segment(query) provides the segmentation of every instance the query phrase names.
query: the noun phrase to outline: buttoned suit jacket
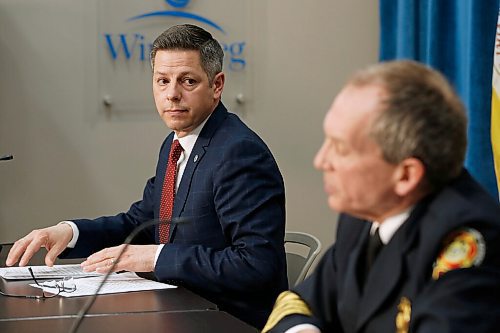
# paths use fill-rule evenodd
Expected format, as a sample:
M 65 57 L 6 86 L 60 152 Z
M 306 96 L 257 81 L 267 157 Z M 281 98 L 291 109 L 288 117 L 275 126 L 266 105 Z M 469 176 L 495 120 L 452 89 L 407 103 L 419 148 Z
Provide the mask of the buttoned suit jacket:
M 286 316 L 271 332 L 282 332 L 292 326 L 302 323 L 312 323 L 321 328 L 323 332 L 396 332 L 396 317 L 403 296 L 410 300 L 411 314 L 409 332 L 427 333 L 468 332 L 497 332 L 500 325 L 500 206 L 464 171 L 460 177 L 438 192 L 424 199 L 416 206 L 407 220 L 380 252 L 367 276 L 362 277 L 363 254 L 369 235 L 371 223 L 343 214 L 339 220 L 336 243 L 325 254 L 314 273 L 294 290 L 311 307 L 313 317 L 298 315 Z M 433 267 L 449 235 L 463 228 L 477 230 L 482 235 L 484 248 L 484 259 L 471 268 L 459 268 L 446 272 L 436 280 L 432 278 Z
M 171 225 L 169 243 L 162 248 L 154 272 L 158 280 L 183 285 L 214 302 L 222 309 L 257 327 L 262 327 L 278 293 L 287 288 L 286 265 L 284 247 L 285 215 L 285 201 L 283 180 L 275 160 L 264 142 L 235 115 L 228 112 L 220 102 L 201 131 L 190 155 L 175 197 L 172 217 L 182 217 L 185 222 Z M 161 149 L 155 176 L 147 181 L 142 199 L 131 206 L 128 212 L 92 220 L 82 219 L 73 221 L 78 225 L 80 234 L 76 247 L 63 252 L 63 257 L 84 257 L 104 248 L 121 244 L 129 233 L 141 223 L 158 218 L 161 194 L 173 133 L 165 139 Z M 158 226 L 146 230 L 137 237 L 136 244 L 155 244 L 159 243 Z

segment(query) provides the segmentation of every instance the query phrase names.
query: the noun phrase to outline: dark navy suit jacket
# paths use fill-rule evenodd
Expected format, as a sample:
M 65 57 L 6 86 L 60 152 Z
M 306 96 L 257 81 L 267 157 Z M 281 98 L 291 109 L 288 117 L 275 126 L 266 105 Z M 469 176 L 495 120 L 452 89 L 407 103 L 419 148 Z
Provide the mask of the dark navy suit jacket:
M 270 332 L 283 332 L 290 327 L 300 323 L 314 323 L 325 332 L 368 332 L 372 333 L 387 332 L 396 332 L 396 318 L 401 298 L 406 297 L 411 302 L 411 317 L 408 332 L 428 333 L 477 332 L 498 332 L 500 324 L 500 206 L 465 172 L 451 184 L 418 204 L 407 220 L 378 255 L 362 286 L 360 283 L 360 265 L 363 261 L 363 250 L 367 241 L 371 224 L 347 215 L 342 215 L 339 222 L 336 244 L 327 251 L 314 273 L 294 290 L 312 309 L 313 317 L 294 315 L 286 317 Z M 484 241 L 485 257 L 477 266 L 449 271 L 436 280 L 432 278 L 433 266 L 444 245 L 443 241 L 454 231 L 463 228 L 472 228 L 480 232 Z
M 283 180 L 274 158 L 264 142 L 235 115 L 229 113 L 220 102 L 202 130 L 191 153 L 175 197 L 173 217 L 186 217 L 186 223 L 171 225 L 170 243 L 164 246 L 158 259 L 154 273 L 159 281 L 183 285 L 214 302 L 222 309 L 257 327 L 262 327 L 271 310 L 274 300 L 279 293 L 287 288 L 286 265 L 284 247 L 285 215 L 285 200 Z M 85 257 L 103 248 L 121 244 L 129 233 L 137 226 L 146 221 L 158 218 L 161 191 L 173 134 L 171 132 L 162 145 L 155 177 L 147 181 L 142 200 L 133 204 L 128 212 L 92 220 L 74 220 L 81 232 L 75 248 L 64 252 L 62 257 Z M 158 226 L 141 233 L 136 243 L 147 244 L 158 243 Z

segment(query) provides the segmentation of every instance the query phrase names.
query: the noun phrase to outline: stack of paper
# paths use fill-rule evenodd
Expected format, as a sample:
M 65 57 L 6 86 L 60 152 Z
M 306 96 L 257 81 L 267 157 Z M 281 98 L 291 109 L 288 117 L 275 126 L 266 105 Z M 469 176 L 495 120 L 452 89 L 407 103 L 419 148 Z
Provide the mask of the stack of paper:
M 42 280 L 72 278 L 71 282 L 77 288 L 73 291 L 69 292 L 62 291 L 58 294 L 65 297 L 86 296 L 95 294 L 98 287 L 102 282 L 104 275 L 94 272 L 84 272 L 78 263 L 73 265 L 54 265 L 53 267 L 43 266 L 31 266 L 36 278 Z M 122 293 L 123 292 L 176 288 L 176 286 L 153 281 L 142 278 L 131 272 L 115 273 L 110 274 L 98 294 Z M 8 268 L 0 268 L 0 277 L 7 279 L 31 280 L 32 277 L 27 267 L 10 267 Z M 42 288 L 49 293 L 58 293 L 56 285 L 61 281 L 43 281 L 43 287 L 36 284 L 30 284 L 31 287 Z
M 155 290 L 172 288 L 176 288 L 176 286 L 171 285 L 145 279 L 138 276 L 132 272 L 125 272 L 123 273 L 115 273 L 110 275 L 107 280 L 101 288 L 98 294 L 107 294 L 129 292 L 134 291 Z M 87 296 L 95 294 L 98 287 L 102 282 L 104 275 L 101 275 L 96 277 L 82 278 L 73 280 L 75 287 L 76 287 L 74 291 L 68 292 L 61 291 L 58 295 L 65 297 Z M 42 290 L 52 293 L 57 293 L 57 289 L 44 286 Z M 42 289 L 42 287 L 35 284 L 30 284 L 30 286 Z
M 71 277 L 76 278 L 97 276 L 102 275 L 95 272 L 84 272 L 79 264 L 75 264 L 71 265 L 54 265 L 53 267 L 43 266 L 31 266 L 36 279 L 60 279 L 66 277 Z M 0 268 L 0 277 L 7 279 L 19 280 L 26 279 L 33 279 L 27 267 L 9 267 L 7 268 Z

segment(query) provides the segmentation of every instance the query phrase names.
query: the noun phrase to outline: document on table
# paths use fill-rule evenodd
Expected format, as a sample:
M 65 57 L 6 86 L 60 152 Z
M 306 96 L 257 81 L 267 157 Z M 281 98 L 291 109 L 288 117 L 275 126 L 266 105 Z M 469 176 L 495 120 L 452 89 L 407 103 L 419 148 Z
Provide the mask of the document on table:
M 103 275 L 95 272 L 84 272 L 79 264 L 72 264 L 70 265 L 54 265 L 53 267 L 43 266 L 29 266 L 31 267 L 36 278 L 45 279 L 60 279 L 68 276 L 75 278 L 98 276 Z M 6 268 L 0 268 L 0 277 L 7 279 L 21 280 L 24 279 L 33 279 L 27 267 L 8 267 Z
M 101 288 L 98 294 L 107 294 L 128 292 L 135 291 L 154 290 L 174 288 L 178 288 L 176 286 L 157 282 L 142 278 L 131 272 L 126 272 L 122 273 L 114 273 L 109 275 L 108 279 Z M 65 297 L 87 296 L 95 294 L 104 277 L 104 275 L 100 275 L 95 277 L 77 278 L 73 280 L 76 290 L 72 292 L 66 292 L 62 291 L 59 295 Z M 57 293 L 57 287 L 43 287 L 44 291 L 51 293 Z M 38 288 L 42 288 L 42 287 L 35 284 L 31 284 L 29 285 Z

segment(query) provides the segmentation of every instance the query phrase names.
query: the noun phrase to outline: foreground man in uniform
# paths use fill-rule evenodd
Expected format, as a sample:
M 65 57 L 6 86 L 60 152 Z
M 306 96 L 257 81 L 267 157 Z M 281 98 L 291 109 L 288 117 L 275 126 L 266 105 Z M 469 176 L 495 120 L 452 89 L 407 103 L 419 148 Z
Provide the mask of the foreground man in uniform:
M 264 332 L 443 332 L 498 332 L 500 321 L 500 211 L 499 204 L 477 184 L 463 167 L 466 144 L 466 119 L 464 107 L 445 79 L 438 73 L 420 64 L 408 60 L 374 65 L 354 75 L 334 101 L 324 121 L 325 140 L 314 161 L 315 167 L 324 173 L 324 188 L 331 208 L 340 213 L 336 243 L 327 252 L 312 275 L 296 288 L 279 296 Z

